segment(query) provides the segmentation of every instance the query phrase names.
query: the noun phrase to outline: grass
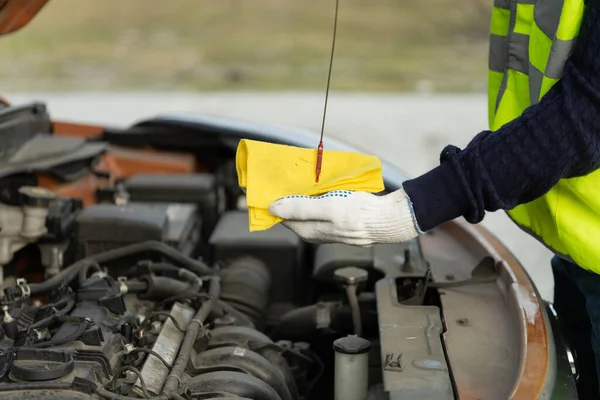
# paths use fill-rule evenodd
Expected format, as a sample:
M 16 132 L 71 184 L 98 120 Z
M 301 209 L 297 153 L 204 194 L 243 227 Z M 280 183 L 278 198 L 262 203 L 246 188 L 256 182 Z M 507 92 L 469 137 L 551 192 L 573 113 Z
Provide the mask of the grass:
M 0 39 L 0 79 L 4 91 L 51 90 L 172 90 L 206 91 L 213 90 L 323 90 L 326 80 L 333 25 L 334 0 L 98 0 L 53 0 L 21 31 Z M 454 0 L 340 0 L 338 31 L 331 90 L 388 91 L 407 91 L 429 87 L 437 91 L 471 91 L 484 89 L 486 84 L 487 44 L 491 0 L 461 0 L 460 5 Z

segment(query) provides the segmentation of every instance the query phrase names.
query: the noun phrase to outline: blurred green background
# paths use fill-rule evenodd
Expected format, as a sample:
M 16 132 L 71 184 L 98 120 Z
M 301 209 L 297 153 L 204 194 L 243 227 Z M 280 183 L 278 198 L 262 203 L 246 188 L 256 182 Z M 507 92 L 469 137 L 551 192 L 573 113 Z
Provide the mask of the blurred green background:
M 333 26 L 335 0 L 52 0 L 31 23 L 22 30 L 0 39 L 0 77 L 4 91 L 36 91 L 93 90 L 118 91 L 147 90 L 153 91 L 324 90 Z M 337 90 L 398 92 L 405 91 L 468 92 L 485 90 L 488 29 L 492 0 L 340 0 L 338 34 L 331 88 Z

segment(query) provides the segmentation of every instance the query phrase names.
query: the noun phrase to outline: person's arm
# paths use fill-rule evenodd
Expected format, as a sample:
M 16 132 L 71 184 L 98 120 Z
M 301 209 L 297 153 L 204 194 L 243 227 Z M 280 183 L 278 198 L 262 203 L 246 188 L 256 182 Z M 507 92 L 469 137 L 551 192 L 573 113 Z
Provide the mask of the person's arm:
M 269 209 L 271 213 L 286 220 L 284 224 L 310 242 L 336 242 L 365 246 L 375 243 L 406 241 L 449 220 L 462 216 L 472 223 L 481 222 L 486 211 L 507 210 L 540 197 L 552 188 L 560 179 L 584 175 L 600 168 L 600 0 L 589 0 L 586 13 L 574 52 L 566 64 L 563 76 L 542 99 L 539 103 L 528 108 L 521 116 L 494 132 L 484 131 L 477 135 L 463 151 L 450 145 L 443 151 L 441 165 L 420 177 L 404 182 L 402 189 L 385 196 L 376 196 L 361 192 L 316 198 L 285 198 L 274 202 Z
M 422 230 L 428 230 L 449 220 L 463 215 L 471 224 L 481 221 L 486 211 L 507 210 L 540 197 L 553 187 L 559 179 L 584 175 L 597 169 L 600 165 L 600 1 L 594 0 L 589 3 L 574 52 L 566 64 L 563 76 L 537 104 L 530 107 L 518 118 L 494 132 L 484 131 L 474 138 L 463 151 L 449 145 L 443 152 L 441 165 L 418 178 L 405 182 L 404 188 L 413 203 L 417 221 Z

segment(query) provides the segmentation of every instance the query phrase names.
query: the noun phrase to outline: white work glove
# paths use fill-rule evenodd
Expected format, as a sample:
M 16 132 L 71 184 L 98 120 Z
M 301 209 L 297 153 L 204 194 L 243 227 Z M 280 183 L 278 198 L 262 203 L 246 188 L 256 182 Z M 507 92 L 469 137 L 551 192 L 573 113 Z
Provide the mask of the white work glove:
M 307 242 L 318 243 L 340 243 L 362 247 L 369 247 L 377 243 L 394 243 L 408 241 L 418 236 L 421 232 L 416 222 L 411 202 L 404 190 L 400 190 L 384 196 L 378 196 L 366 192 L 334 191 L 317 197 L 305 196 L 291 196 L 280 199 L 271 204 L 269 208 L 270 213 L 285 220 L 281 223 L 289 228 Z

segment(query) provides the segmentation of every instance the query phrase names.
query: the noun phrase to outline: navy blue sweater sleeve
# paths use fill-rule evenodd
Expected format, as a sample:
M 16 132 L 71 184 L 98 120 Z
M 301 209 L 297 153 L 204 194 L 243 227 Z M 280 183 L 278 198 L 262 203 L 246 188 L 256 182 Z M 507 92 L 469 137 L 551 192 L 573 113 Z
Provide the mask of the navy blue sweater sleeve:
M 527 108 L 521 116 L 494 132 L 484 131 L 478 134 L 463 151 L 451 145 L 443 150 L 440 165 L 426 174 L 404 183 L 404 188 L 412 202 L 419 227 L 425 231 L 454 218 L 463 216 L 473 224 L 482 220 L 486 211 L 509 210 L 520 204 L 534 200 L 549 191 L 560 179 L 588 174 L 600 167 L 600 0 L 589 0 L 578 40 L 571 56 L 566 64 L 563 76 L 537 104 Z

